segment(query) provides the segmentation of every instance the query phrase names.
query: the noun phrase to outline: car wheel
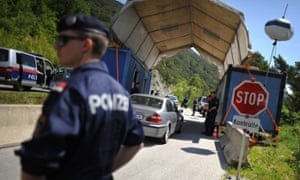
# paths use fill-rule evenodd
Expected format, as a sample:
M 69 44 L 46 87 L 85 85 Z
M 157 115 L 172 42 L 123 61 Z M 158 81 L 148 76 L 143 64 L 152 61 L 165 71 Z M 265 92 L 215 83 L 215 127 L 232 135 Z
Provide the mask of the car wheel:
M 179 133 L 177 134 L 181 133 L 182 128 L 183 124 L 183 118 L 181 115 L 180 118 L 178 120 L 178 124 L 176 124 L 177 129 L 176 127 L 176 133 Z
M 168 128 L 167 129 L 164 135 L 161 140 L 162 145 L 163 144 L 166 144 L 168 142 L 170 131 L 170 127 Z

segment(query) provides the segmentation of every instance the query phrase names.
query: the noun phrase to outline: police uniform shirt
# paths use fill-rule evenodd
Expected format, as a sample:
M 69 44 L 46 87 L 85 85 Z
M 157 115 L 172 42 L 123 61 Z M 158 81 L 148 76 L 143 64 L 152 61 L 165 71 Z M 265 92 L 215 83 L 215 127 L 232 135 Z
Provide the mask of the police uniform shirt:
M 20 150 L 16 151 L 17 155 L 21 156 L 22 169 L 26 172 L 33 175 L 46 175 L 47 179 L 100 179 L 112 179 L 111 172 L 114 158 L 121 144 L 126 146 L 137 145 L 143 141 L 143 132 L 141 124 L 135 117 L 135 113 L 132 108 L 128 92 L 108 74 L 107 68 L 104 62 L 96 62 L 81 66 L 72 72 L 70 79 L 66 82 L 61 82 L 54 86 L 43 106 L 41 118 L 40 117 L 32 139 L 23 143 Z
M 212 113 L 217 113 L 218 105 L 219 107 L 219 102 L 217 98 L 216 97 L 212 99 L 209 101 L 209 109 L 213 108 L 211 107 L 217 107 L 210 112 Z

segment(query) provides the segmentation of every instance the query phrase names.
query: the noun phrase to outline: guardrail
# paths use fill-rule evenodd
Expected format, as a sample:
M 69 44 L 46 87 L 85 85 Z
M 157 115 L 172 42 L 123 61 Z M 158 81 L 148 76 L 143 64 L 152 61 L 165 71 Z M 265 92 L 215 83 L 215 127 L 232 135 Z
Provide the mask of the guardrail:
M 23 141 L 30 138 L 32 135 L 35 125 L 36 122 L 41 112 L 42 105 L 23 105 L 15 104 L 17 105 L 5 104 L 1 104 L 0 107 L 0 148 L 7 147 L 15 145 L 18 145 Z
M 247 158 L 249 150 L 249 139 L 250 137 L 246 134 L 240 129 L 239 129 L 232 127 L 232 122 L 227 122 L 225 131 L 224 135 L 220 137 L 219 142 L 220 140 L 220 144 L 223 149 L 223 153 L 228 164 L 237 164 L 239 161 L 241 150 L 244 149 L 242 160 L 242 164 L 249 164 Z M 242 147 L 242 142 L 243 136 L 245 136 L 245 140 L 244 147 Z

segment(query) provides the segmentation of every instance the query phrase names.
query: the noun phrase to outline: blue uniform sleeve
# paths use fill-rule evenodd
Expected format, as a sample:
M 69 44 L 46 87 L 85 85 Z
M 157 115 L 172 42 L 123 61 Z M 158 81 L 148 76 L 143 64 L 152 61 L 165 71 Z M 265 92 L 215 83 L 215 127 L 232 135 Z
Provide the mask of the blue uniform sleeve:
M 128 146 L 138 145 L 139 144 L 143 142 L 144 138 L 144 133 L 143 131 L 141 122 L 136 118 L 136 114 L 132 107 L 132 106 L 130 103 L 129 110 L 129 126 L 127 135 L 123 144 L 123 145 Z
M 21 149 L 16 151 L 16 155 L 19 155 L 21 158 L 22 170 L 30 174 L 37 175 L 43 175 L 48 174 L 60 168 L 60 163 L 61 159 L 65 156 L 66 152 L 67 144 L 68 139 L 75 135 L 79 132 L 79 123 L 78 116 L 80 104 L 79 97 L 71 92 L 66 92 L 62 94 L 51 93 L 43 105 L 42 114 L 38 120 L 35 130 L 34 134 L 31 140 L 26 142 L 22 143 Z M 71 100 L 71 96 L 76 98 L 72 98 L 72 103 Z

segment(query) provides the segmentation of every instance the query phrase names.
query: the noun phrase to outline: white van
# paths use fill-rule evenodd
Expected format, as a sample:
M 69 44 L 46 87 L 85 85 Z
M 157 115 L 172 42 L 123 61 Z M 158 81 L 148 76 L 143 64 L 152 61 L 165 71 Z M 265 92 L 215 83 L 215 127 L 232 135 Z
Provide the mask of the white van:
M 25 52 L 13 49 L 0 47 L 0 84 L 13 85 L 15 89 L 20 90 L 29 90 L 33 87 L 48 88 L 52 78 L 55 72 L 55 67 L 50 61 L 39 55 L 27 53 Z

